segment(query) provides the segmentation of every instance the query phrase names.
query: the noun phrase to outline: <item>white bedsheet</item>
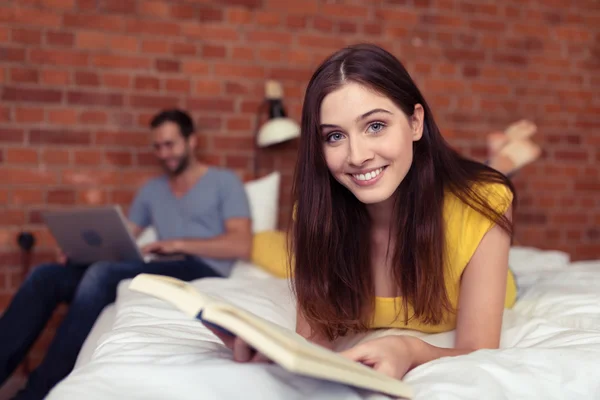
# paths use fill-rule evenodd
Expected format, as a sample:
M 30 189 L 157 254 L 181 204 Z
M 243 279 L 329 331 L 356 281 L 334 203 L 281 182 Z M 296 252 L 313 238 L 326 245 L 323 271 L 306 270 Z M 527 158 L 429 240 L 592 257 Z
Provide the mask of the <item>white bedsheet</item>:
M 568 259 L 562 264 L 558 263 L 532 279 L 513 310 L 505 312 L 501 350 L 481 350 L 464 356 L 439 359 L 414 369 L 404 379 L 415 388 L 416 399 L 600 399 L 600 261 L 567 265 Z M 367 396 L 348 387 L 291 375 L 274 365 L 241 365 L 231 361 L 230 354 L 207 329 L 157 299 L 127 290 L 125 282 L 120 286 L 113 329 L 102 336 L 90 362 L 77 369 L 50 393 L 49 400 L 100 399 L 171 399 L 176 400 L 209 399 L 361 399 Z M 291 329 L 294 324 L 294 305 L 287 282 L 266 276 L 249 267 L 240 267 L 232 280 L 207 279 L 194 282 L 196 288 L 218 295 Z M 434 335 L 419 335 L 431 343 L 446 347 L 452 344 L 453 332 Z

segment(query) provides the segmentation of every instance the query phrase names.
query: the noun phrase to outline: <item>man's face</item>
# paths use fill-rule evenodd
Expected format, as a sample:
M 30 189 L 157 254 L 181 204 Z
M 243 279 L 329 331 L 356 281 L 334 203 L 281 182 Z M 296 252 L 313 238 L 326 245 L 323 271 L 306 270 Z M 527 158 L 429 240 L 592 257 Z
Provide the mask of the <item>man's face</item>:
M 178 175 L 186 170 L 190 162 L 191 157 L 193 157 L 193 151 L 195 142 L 195 138 L 193 135 L 186 139 L 181 133 L 178 124 L 171 122 L 166 122 L 152 130 L 154 151 L 160 163 L 165 170 L 167 174 L 174 176 Z

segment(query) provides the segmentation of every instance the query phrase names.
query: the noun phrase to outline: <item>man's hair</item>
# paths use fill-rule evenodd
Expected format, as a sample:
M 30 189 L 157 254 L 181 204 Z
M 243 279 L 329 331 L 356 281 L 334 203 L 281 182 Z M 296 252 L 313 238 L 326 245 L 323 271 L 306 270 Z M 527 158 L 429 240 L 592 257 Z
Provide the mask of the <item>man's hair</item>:
M 189 114 L 184 111 L 177 109 L 170 109 L 168 110 L 163 110 L 158 114 L 153 117 L 150 123 L 151 128 L 156 128 L 166 122 L 172 122 L 178 125 L 181 133 L 183 137 L 187 139 L 191 135 L 194 133 L 195 129 L 193 121 L 189 115 Z

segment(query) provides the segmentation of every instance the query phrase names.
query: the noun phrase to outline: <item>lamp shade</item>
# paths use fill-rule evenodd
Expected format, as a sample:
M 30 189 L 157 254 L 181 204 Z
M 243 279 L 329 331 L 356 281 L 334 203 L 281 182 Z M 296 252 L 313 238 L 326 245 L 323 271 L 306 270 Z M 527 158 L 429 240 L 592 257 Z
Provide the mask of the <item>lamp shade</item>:
M 285 117 L 280 117 L 278 118 L 273 118 L 267 121 L 260 129 L 258 133 L 257 141 L 258 147 L 266 147 L 299 137 L 300 133 L 300 126 L 292 119 Z

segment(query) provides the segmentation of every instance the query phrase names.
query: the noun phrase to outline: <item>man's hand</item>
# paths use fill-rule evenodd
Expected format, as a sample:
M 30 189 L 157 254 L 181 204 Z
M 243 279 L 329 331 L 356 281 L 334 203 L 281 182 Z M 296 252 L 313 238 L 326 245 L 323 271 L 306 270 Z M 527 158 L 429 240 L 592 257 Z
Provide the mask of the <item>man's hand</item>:
M 150 254 L 165 255 L 170 255 L 183 252 L 181 250 L 181 242 L 177 240 L 167 240 L 163 241 L 157 241 L 144 246 L 141 250 L 144 255 Z

